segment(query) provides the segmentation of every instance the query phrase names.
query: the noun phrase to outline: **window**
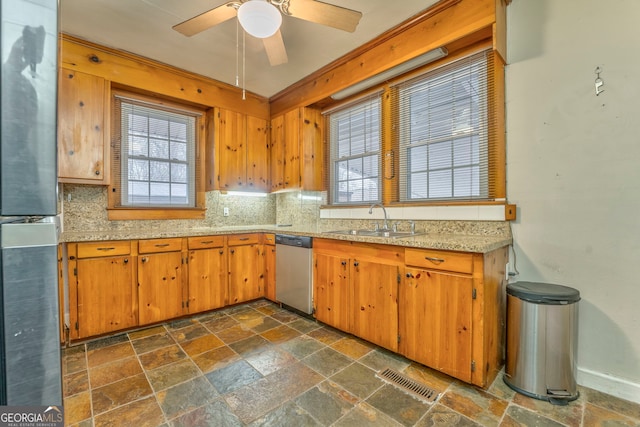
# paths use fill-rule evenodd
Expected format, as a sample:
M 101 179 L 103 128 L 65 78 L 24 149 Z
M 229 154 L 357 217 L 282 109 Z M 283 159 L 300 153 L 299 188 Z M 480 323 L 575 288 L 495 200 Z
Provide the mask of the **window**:
M 431 70 L 411 77 L 400 76 L 375 95 L 328 111 L 328 149 L 330 153 L 330 162 L 326 179 L 331 190 L 329 203 L 333 205 L 350 205 L 380 202 L 401 204 L 452 203 L 498 203 L 505 198 L 504 118 L 502 61 L 491 49 L 473 53 L 445 64 L 432 66 Z
M 398 122 L 394 128 L 398 130 L 400 165 L 400 201 L 440 200 L 486 200 L 488 196 L 488 147 L 489 131 L 487 61 L 484 53 L 459 61 L 420 77 L 397 86 L 397 100 Z
M 380 171 L 381 153 L 381 96 L 377 95 L 340 109 L 330 112 L 328 116 L 331 148 L 330 173 L 330 183 L 332 190 L 330 196 L 332 204 L 361 204 L 381 201 L 381 176 Z
M 199 143 L 198 130 L 198 123 L 202 118 L 201 112 L 162 103 L 150 101 L 142 98 L 116 93 L 114 97 L 113 150 L 113 184 L 110 196 L 110 209 L 170 210 L 203 208 L 199 202 L 199 169 L 196 155 Z

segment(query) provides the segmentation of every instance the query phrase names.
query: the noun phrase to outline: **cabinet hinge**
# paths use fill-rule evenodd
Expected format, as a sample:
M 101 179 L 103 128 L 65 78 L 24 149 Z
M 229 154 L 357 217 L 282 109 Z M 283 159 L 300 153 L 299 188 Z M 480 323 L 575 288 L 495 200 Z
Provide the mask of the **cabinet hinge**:
M 472 291 L 472 299 L 474 299 L 474 301 L 477 297 L 477 292 L 475 288 Z
M 397 343 L 399 344 L 401 340 L 401 336 L 399 335 L 397 335 Z
M 75 330 L 79 330 L 79 324 L 76 320 L 75 325 Z
M 475 361 L 472 361 L 471 364 L 471 372 L 475 372 Z
M 76 275 L 77 277 L 77 268 L 74 268 L 73 272 L 75 277 Z
M 401 276 L 398 272 L 397 277 L 397 283 L 400 284 L 401 282 Z

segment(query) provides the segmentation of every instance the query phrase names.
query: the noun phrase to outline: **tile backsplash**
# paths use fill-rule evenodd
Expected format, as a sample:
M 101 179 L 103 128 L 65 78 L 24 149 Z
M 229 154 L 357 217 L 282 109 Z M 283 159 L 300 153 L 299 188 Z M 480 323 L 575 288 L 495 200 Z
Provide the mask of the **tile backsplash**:
M 157 220 L 111 221 L 107 219 L 107 193 L 108 187 L 65 184 L 61 184 L 60 188 L 63 223 L 63 231 L 124 231 L 134 229 L 167 230 L 233 226 L 272 225 L 274 224 L 302 226 L 312 232 L 318 232 L 354 228 L 373 228 L 376 222 L 381 223 L 383 210 L 376 208 L 370 216 L 367 207 L 344 209 L 326 209 L 327 197 L 326 192 L 295 191 L 264 195 L 261 197 L 226 194 L 216 191 L 206 193 L 206 211 L 204 219 L 194 220 Z M 490 235 L 511 235 L 509 222 L 498 220 L 484 220 L 482 216 L 467 220 L 454 215 L 452 219 L 428 219 L 432 213 L 426 208 L 416 207 L 400 211 L 396 208 L 388 208 L 389 223 L 398 222 L 398 230 L 409 231 L 411 219 L 415 221 L 416 230 L 439 234 Z M 229 211 L 229 216 L 223 216 L 225 206 Z

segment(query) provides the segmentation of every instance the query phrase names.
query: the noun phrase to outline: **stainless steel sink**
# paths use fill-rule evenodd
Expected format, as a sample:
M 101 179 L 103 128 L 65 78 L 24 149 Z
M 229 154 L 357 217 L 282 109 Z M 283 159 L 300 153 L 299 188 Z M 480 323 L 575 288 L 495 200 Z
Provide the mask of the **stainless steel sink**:
M 349 229 L 345 230 L 328 231 L 324 233 L 331 234 L 348 235 L 357 236 L 370 237 L 393 238 L 412 237 L 427 234 L 424 232 L 407 232 L 387 230 L 380 230 L 354 229 Z

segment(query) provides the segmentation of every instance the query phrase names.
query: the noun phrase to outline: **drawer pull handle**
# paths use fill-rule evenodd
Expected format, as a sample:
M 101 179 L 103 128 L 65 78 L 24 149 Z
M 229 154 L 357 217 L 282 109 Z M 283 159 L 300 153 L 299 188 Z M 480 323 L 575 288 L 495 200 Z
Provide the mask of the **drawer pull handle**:
M 166 243 L 162 244 L 155 244 L 155 247 L 165 247 L 169 246 L 169 243 Z
M 205 244 L 210 244 L 214 242 L 211 240 L 207 240 L 209 241 L 203 241 L 200 243 Z
M 100 247 L 98 248 L 97 249 L 97 250 L 102 251 L 106 251 L 115 250 L 115 247 Z
M 433 262 L 440 263 L 441 263 L 445 262 L 445 259 L 433 257 L 425 256 L 425 259 Z
M 246 241 L 250 239 L 247 237 L 243 237 L 238 239 L 241 241 Z

